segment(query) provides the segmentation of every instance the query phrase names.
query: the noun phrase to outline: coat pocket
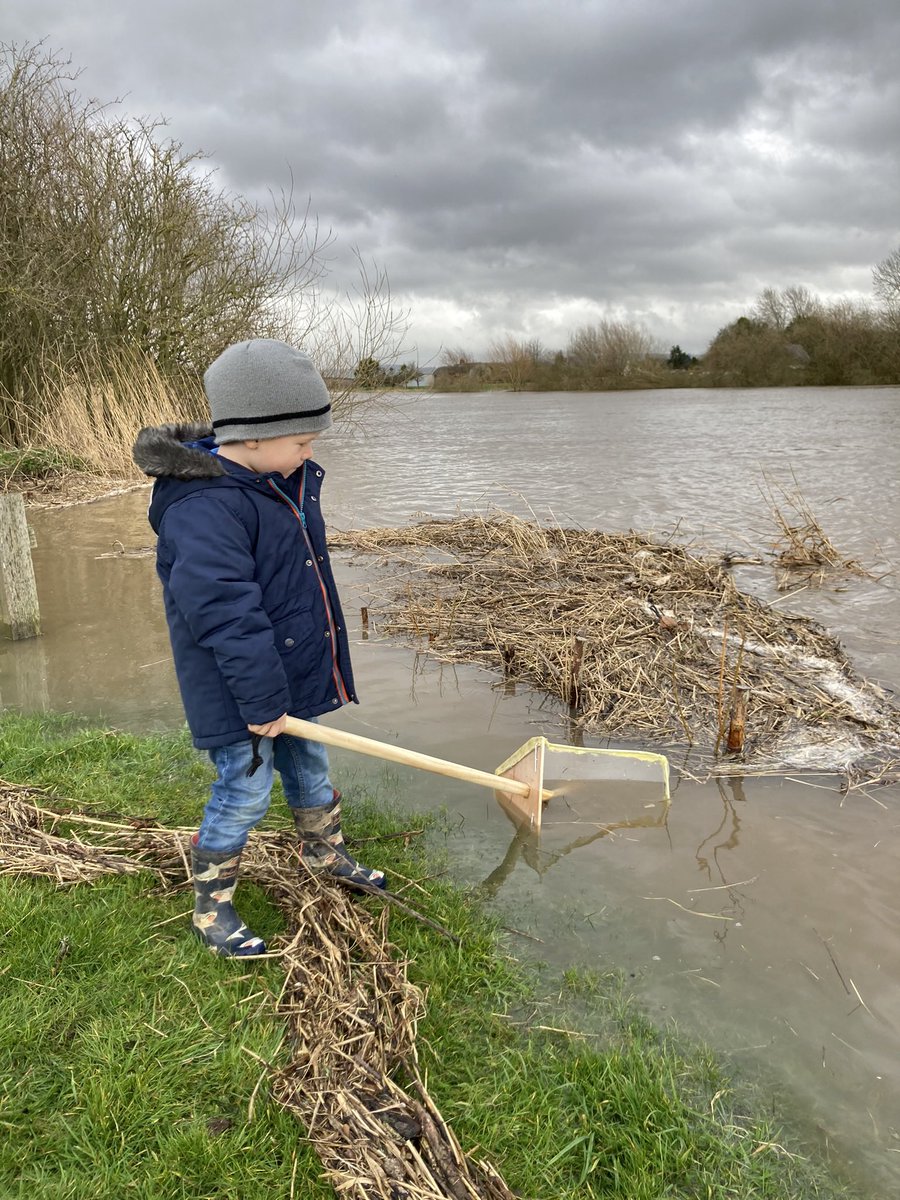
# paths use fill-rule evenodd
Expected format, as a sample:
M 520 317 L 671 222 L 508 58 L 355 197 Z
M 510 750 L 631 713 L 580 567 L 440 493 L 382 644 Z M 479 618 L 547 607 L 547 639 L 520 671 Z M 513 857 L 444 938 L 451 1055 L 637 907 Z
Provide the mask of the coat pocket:
M 309 646 L 316 638 L 319 623 L 310 607 L 298 611 L 273 624 L 276 649 L 281 656 L 293 658 L 305 647 Z

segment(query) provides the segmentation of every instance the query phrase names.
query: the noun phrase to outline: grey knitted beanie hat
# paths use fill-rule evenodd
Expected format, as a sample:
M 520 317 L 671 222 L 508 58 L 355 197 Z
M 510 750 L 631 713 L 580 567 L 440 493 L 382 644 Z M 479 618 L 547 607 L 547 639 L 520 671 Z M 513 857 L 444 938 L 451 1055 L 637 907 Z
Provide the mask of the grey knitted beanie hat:
M 270 339 L 254 339 L 231 345 L 207 368 L 203 379 L 205 392 L 211 409 L 213 431 L 218 444 L 245 440 L 272 438 L 292 434 L 306 434 L 322 431 L 332 424 L 330 397 L 326 385 L 307 354 L 281 341 Z

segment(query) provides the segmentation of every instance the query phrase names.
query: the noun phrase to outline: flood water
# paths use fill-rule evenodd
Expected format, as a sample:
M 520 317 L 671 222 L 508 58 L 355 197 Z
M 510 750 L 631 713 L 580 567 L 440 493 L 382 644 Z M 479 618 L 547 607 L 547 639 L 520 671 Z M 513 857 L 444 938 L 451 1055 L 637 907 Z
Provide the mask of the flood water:
M 900 788 L 869 788 L 842 795 L 834 776 L 745 777 L 700 785 L 682 774 L 674 753 L 671 806 L 648 783 L 583 783 L 550 805 L 541 842 L 521 837 L 488 790 L 336 752 L 334 769 L 345 789 L 362 777 L 405 805 L 448 809 L 448 858 L 461 883 L 477 884 L 511 929 L 515 948 L 552 963 L 624 969 L 650 1013 L 704 1039 L 774 1096 L 773 1107 L 873 1198 L 900 1194 Z M 607 529 L 666 533 L 724 550 L 769 546 L 775 537 L 760 489 L 766 477 L 802 494 L 842 553 L 883 571 L 897 563 L 900 526 L 900 388 L 575 394 L 412 395 L 366 418 L 365 433 L 331 433 L 316 454 L 327 470 L 326 514 L 333 528 L 406 523 L 419 514 L 447 515 L 495 506 L 540 519 Z M 30 515 L 38 543 L 34 553 L 45 635 L 29 643 L 0 642 L 0 704 L 25 710 L 72 710 L 138 732 L 178 727 L 182 720 L 152 557 L 102 556 L 151 544 L 144 490 L 94 504 Z M 538 732 L 561 744 L 570 737 L 564 710 L 544 697 L 509 689 L 476 667 L 449 667 L 360 631 L 360 605 L 370 603 L 375 573 L 363 558 L 338 562 L 362 703 L 335 715 L 334 725 L 490 771 Z M 897 577 L 843 579 L 839 587 L 778 594 L 769 569 L 741 567 L 740 584 L 791 611 L 815 616 L 842 640 L 862 674 L 900 689 L 900 601 Z

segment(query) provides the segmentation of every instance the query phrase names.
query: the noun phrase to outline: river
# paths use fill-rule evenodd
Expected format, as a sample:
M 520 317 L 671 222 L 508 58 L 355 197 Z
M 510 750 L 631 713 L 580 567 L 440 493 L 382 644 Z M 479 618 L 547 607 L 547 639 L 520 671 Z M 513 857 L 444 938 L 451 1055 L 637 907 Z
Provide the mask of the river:
M 446 850 L 460 883 L 482 883 L 505 923 L 530 936 L 514 942 L 547 962 L 624 969 L 649 1013 L 705 1040 L 775 1097 L 773 1107 L 872 1197 L 900 1194 L 900 788 L 864 788 L 843 796 L 834 776 L 734 779 L 702 784 L 680 775 L 677 754 L 672 806 L 640 814 L 626 791 L 612 788 L 595 802 L 602 835 L 587 841 L 581 828 L 550 830 L 539 848 L 522 844 L 488 791 L 338 753 L 334 769 L 346 791 L 361 777 L 404 805 L 447 809 Z M 800 491 L 841 553 L 885 573 L 897 562 L 900 525 L 900 388 L 664 391 L 586 394 L 410 394 L 365 414 L 358 429 L 334 431 L 320 441 L 316 456 L 326 469 L 325 512 L 333 528 L 406 523 L 419 514 L 446 516 L 493 507 L 564 524 L 668 534 L 693 544 L 740 551 L 774 542 L 765 483 Z M 9 708 L 76 711 L 133 731 L 175 728 L 182 722 L 152 559 L 117 554 L 150 545 L 146 489 L 93 504 L 30 514 L 45 636 L 28 643 L 0 643 L 0 703 Z M 364 559 L 340 557 L 338 566 L 362 703 L 334 716 L 341 727 L 490 771 L 537 732 L 563 743 L 568 735 L 565 711 L 546 698 L 504 687 L 479 668 L 445 666 L 361 631 L 359 606 L 369 603 L 374 574 Z M 900 606 L 897 578 L 843 577 L 837 585 L 778 594 L 770 568 L 739 568 L 739 584 L 790 611 L 815 616 L 841 639 L 861 673 L 900 689 Z

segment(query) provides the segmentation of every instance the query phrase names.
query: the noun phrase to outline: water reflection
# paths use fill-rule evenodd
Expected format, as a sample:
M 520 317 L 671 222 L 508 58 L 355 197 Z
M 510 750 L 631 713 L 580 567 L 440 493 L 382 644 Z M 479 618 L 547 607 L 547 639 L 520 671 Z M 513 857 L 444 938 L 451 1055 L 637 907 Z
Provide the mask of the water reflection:
M 728 777 L 728 785 L 732 795 L 730 799 L 726 793 L 725 784 L 721 778 L 716 778 L 715 783 L 723 804 L 723 812 L 721 821 L 716 829 L 703 840 L 697 848 L 695 855 L 698 865 L 711 881 L 713 878 L 713 864 L 720 880 L 723 885 L 727 883 L 724 871 L 719 861 L 719 852 L 735 849 L 739 843 L 740 818 L 733 804 L 746 801 L 743 789 L 743 781 L 741 777 Z M 704 849 L 714 842 L 708 854 L 704 854 Z M 726 831 L 725 836 L 719 841 L 714 841 Z M 712 856 L 712 864 L 708 855 Z
M 0 675 L 0 707 L 14 707 L 18 705 L 21 697 L 25 697 L 29 712 L 45 712 L 51 710 L 51 687 L 50 678 L 51 670 L 46 641 L 42 636 L 17 644 L 17 651 L 10 659 L 10 669 Z
M 535 830 L 532 824 L 502 791 L 494 792 L 497 803 L 516 831 L 502 860 L 476 888 L 483 897 L 494 897 L 515 869 L 522 860 L 540 879 L 566 856 L 624 829 L 657 828 L 666 826 L 670 805 L 665 797 L 647 801 L 647 788 L 631 785 L 630 805 L 648 810 L 637 816 L 619 820 L 596 822 L 584 818 L 572 807 L 571 784 L 568 784 L 566 798 L 560 797 L 550 801 L 539 830 Z M 601 794 L 597 788 L 591 789 L 595 799 L 609 800 L 610 788 L 606 784 Z M 617 785 L 618 799 L 622 800 L 622 785 Z M 554 788 L 554 781 L 547 780 L 548 787 Z

